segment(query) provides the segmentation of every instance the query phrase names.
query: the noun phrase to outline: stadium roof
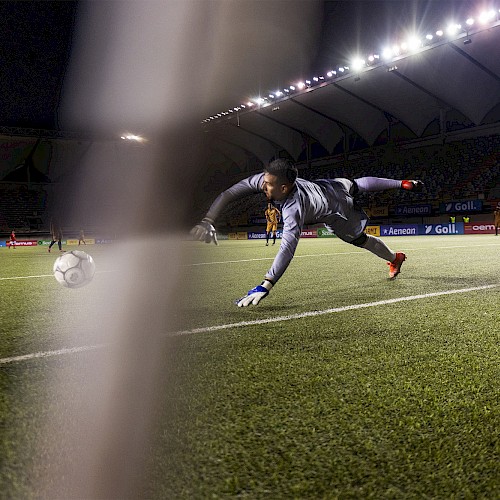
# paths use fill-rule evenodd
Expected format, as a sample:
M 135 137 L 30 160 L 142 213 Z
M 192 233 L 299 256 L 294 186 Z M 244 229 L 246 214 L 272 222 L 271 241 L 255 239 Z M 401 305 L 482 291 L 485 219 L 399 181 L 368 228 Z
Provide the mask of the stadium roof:
M 404 130 L 408 139 L 431 135 L 430 124 L 434 135 L 444 120 L 448 120 L 448 127 L 467 128 L 500 121 L 500 21 L 494 21 L 487 26 L 460 33 L 450 39 L 445 37 L 436 43 L 422 46 L 413 52 L 383 61 L 381 56 L 372 66 L 365 65 L 359 72 L 352 69 L 334 78 L 324 77 L 301 90 L 296 89 L 280 99 L 266 95 L 266 100 L 251 107 L 240 108 L 205 121 L 202 125 L 214 150 L 237 163 L 250 154 L 265 163 L 284 149 L 294 160 L 298 160 L 306 138 L 318 141 L 330 155 L 347 134 L 354 131 L 369 145 L 376 144 L 379 137 L 396 124 Z
M 304 148 L 304 139 L 316 140 L 329 154 L 353 130 L 368 145 L 376 144 L 378 137 L 389 128 L 404 130 L 410 139 L 429 134 L 443 118 L 457 122 L 457 128 L 499 121 L 500 81 L 500 30 L 498 21 L 484 25 L 474 24 L 472 32 L 423 47 L 413 54 L 366 66 L 357 75 L 352 68 L 343 75 L 314 82 L 309 89 L 291 93 L 285 99 L 268 99 L 265 105 L 240 110 L 204 124 L 211 147 L 224 156 L 239 164 L 250 156 L 265 162 L 284 149 L 297 161 Z M 0 35 L 3 71 L 0 86 L 3 98 L 0 108 L 0 135 L 55 138 L 82 138 L 81 134 L 70 133 L 60 126 L 60 111 L 72 48 L 76 21 L 85 1 L 0 2 Z M 349 2 L 324 1 L 323 26 L 315 31 L 322 34 L 318 43 L 316 61 L 308 59 L 313 51 L 307 52 L 301 65 L 295 52 L 273 51 L 277 39 L 283 39 L 283 32 L 278 36 L 275 27 L 275 15 L 283 19 L 285 14 L 279 1 L 270 2 L 256 14 L 254 6 L 262 3 L 238 2 L 234 15 L 239 22 L 234 29 L 236 35 L 252 33 L 256 23 L 260 29 L 255 41 L 265 40 L 255 48 L 244 35 L 231 53 L 223 52 L 221 64 L 232 69 L 227 80 L 217 80 L 216 90 L 210 94 L 214 106 L 223 101 L 227 107 L 235 94 L 250 88 L 262 88 L 269 76 L 263 63 L 257 68 L 248 63 L 260 64 L 264 53 L 272 55 L 271 71 L 278 70 L 280 80 L 295 72 L 294 65 L 307 72 L 304 66 L 324 67 L 342 54 L 346 55 L 345 44 L 364 38 L 374 40 L 405 26 L 411 16 L 422 27 L 437 22 L 446 22 L 451 11 L 463 22 L 465 11 L 483 6 L 466 0 Z M 304 20 L 304 6 L 313 3 L 304 0 L 304 4 L 285 26 L 295 36 L 300 34 L 298 47 L 305 45 L 303 28 L 296 34 L 292 20 Z M 105 64 L 95 64 L 95 74 L 86 75 L 86 85 L 104 79 L 96 70 Z M 262 31 L 266 18 L 273 29 L 264 37 Z M 220 2 L 220 13 L 237 4 Z M 275 61 L 279 54 L 288 54 L 290 61 L 284 65 L 282 57 Z M 497 21 L 499 17 L 498 4 L 495 8 Z M 250 75 L 255 75 L 255 81 L 250 83 Z M 310 23 L 305 27 L 313 31 Z

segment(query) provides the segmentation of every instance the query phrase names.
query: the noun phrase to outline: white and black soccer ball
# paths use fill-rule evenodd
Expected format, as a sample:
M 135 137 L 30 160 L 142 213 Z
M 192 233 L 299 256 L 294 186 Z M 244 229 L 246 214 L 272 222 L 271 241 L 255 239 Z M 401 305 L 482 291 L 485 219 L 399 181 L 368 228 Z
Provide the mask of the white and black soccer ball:
M 62 286 L 73 288 L 78 288 L 86 285 L 91 281 L 95 273 L 95 263 L 91 256 L 84 252 L 79 250 L 73 250 L 58 257 L 55 262 L 53 268 L 53 272 L 56 279 Z

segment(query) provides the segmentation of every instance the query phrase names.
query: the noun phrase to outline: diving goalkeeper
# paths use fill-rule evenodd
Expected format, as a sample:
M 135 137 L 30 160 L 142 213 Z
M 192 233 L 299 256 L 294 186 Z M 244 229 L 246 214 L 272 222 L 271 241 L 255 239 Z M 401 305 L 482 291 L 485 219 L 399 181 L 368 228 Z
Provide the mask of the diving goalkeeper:
M 263 191 L 269 201 L 279 201 L 282 205 L 283 234 L 280 247 L 271 267 L 267 272 L 262 283 L 249 291 L 246 295 L 236 302 L 239 307 L 258 304 L 279 280 L 292 260 L 304 225 L 322 223 L 344 241 L 369 251 L 388 262 L 389 266 L 389 278 L 394 279 L 400 272 L 402 264 L 407 258 L 403 252 L 394 252 L 380 239 L 364 232 L 368 219 L 364 211 L 356 205 L 355 198 L 357 193 L 381 191 L 391 189 L 402 189 L 420 192 L 423 188 L 423 182 L 416 180 L 399 180 L 371 177 L 364 177 L 352 180 L 341 178 L 310 181 L 299 178 L 297 169 L 290 160 L 278 159 L 271 162 L 261 174 L 257 174 L 242 180 L 220 194 L 212 204 L 204 219 L 190 231 L 194 239 L 217 244 L 217 237 L 214 224 L 222 210 L 228 203 L 243 196 Z

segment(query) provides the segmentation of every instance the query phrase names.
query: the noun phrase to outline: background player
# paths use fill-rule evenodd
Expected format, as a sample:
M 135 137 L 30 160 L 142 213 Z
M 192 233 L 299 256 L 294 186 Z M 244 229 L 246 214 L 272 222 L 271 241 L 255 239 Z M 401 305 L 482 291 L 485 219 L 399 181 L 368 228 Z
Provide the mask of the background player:
M 498 236 L 498 231 L 500 227 L 500 201 L 498 201 L 496 207 L 494 211 L 494 217 L 495 231 L 495 235 Z
M 271 161 L 262 174 L 257 174 L 242 180 L 219 195 L 211 206 L 204 219 L 192 229 L 191 233 L 194 238 L 208 243 L 217 241 L 214 223 L 223 208 L 230 202 L 243 196 L 262 191 L 270 201 L 282 202 L 283 232 L 280 248 L 262 283 L 251 290 L 237 302 L 238 306 L 257 305 L 269 292 L 286 270 L 294 255 L 300 236 L 302 228 L 305 224 L 323 223 L 342 240 L 369 251 L 389 262 L 389 279 L 394 279 L 400 272 L 401 266 L 407 256 L 401 252 L 394 252 L 381 240 L 364 232 L 368 219 L 367 215 L 355 203 L 354 196 L 359 192 L 381 191 L 391 189 L 422 190 L 423 182 L 414 180 L 398 180 L 373 177 L 365 177 L 353 180 L 343 178 L 309 181 L 299 178 L 297 169 L 291 161 L 283 159 Z
M 276 235 L 278 223 L 281 215 L 280 211 L 269 201 L 267 208 L 265 212 L 266 222 L 266 246 L 268 246 L 270 237 L 272 231 L 273 237 L 273 246 L 276 241 Z
M 10 235 L 10 239 L 9 250 L 11 247 L 15 249 L 16 247 L 16 242 L 17 242 L 16 238 L 15 231 L 13 230 Z
M 63 252 L 62 247 L 62 230 L 59 224 L 52 222 L 51 223 L 50 228 L 51 230 L 52 240 L 49 246 L 48 251 L 50 254 L 52 246 L 57 242 L 58 246 L 60 252 Z
M 83 228 L 82 230 L 80 230 L 79 235 L 78 246 L 79 244 L 79 247 L 82 242 L 85 246 L 86 245 L 84 233 Z

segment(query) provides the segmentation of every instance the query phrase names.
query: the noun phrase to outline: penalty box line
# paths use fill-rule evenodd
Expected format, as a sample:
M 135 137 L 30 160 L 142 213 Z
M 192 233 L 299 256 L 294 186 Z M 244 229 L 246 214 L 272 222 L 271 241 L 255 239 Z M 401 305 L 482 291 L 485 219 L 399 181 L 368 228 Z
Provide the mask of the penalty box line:
M 312 311 L 258 320 L 240 322 L 208 327 L 197 328 L 165 334 L 166 337 L 173 337 L 190 335 L 200 333 L 207 333 L 236 328 L 281 322 L 342 312 L 403 302 L 442 296 L 492 289 L 500 286 L 500 284 L 491 284 L 482 286 L 423 294 L 352 305 L 318 311 Z M 95 350 L 111 346 L 111 344 L 98 344 L 95 345 L 67 348 L 51 351 L 40 352 L 5 358 L 0 358 L 0 365 L 3 365 L 40 358 L 44 358 L 68 354 L 72 354 Z

